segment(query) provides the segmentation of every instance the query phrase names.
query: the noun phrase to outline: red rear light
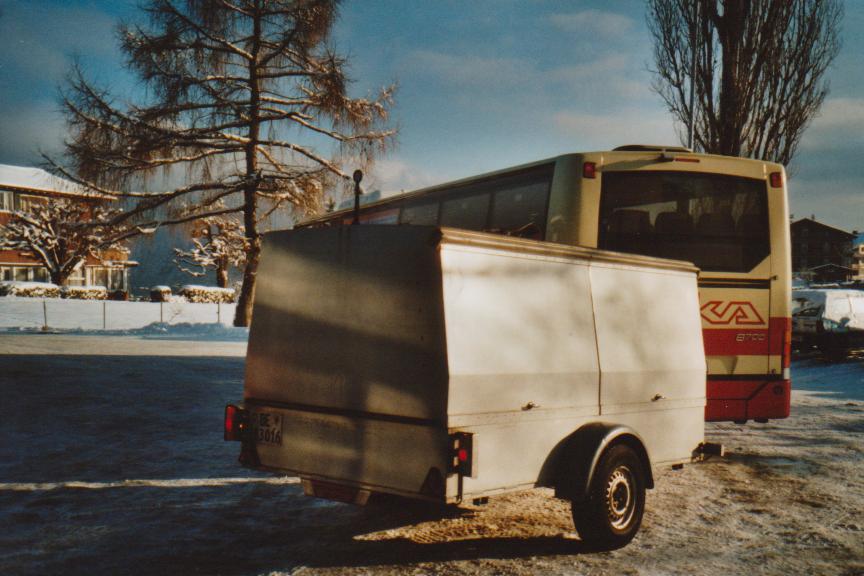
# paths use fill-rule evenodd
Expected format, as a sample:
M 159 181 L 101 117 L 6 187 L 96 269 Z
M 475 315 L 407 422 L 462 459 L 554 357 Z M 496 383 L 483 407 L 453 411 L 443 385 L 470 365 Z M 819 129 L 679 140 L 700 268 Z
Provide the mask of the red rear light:
M 596 163 L 592 162 L 583 162 L 583 178 L 594 179 L 596 178 L 597 170 Z
M 476 445 L 473 433 L 457 432 L 450 435 L 451 460 L 450 467 L 450 472 L 469 477 L 476 478 L 477 472 Z
M 774 172 L 769 175 L 769 179 L 771 187 L 777 188 L 781 188 L 783 185 L 783 176 L 782 172 Z
M 784 335 L 783 355 L 782 360 L 782 367 L 785 369 L 790 367 L 791 361 L 792 330 L 792 325 L 791 318 L 785 318 Z
M 234 405 L 227 405 L 225 409 L 224 428 L 224 441 L 241 441 L 248 427 L 248 413 L 243 409 Z

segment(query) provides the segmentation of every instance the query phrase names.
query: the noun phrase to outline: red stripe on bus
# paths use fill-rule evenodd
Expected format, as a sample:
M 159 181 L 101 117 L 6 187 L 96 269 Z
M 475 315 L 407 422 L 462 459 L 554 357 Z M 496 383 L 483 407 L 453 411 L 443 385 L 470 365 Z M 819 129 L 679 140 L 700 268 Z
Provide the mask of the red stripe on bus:
M 785 354 L 787 352 L 786 347 L 789 342 L 785 337 L 787 331 L 791 330 L 791 318 L 787 317 L 771 317 L 769 324 L 769 330 L 771 331 L 770 344 L 770 354 L 775 355 Z
M 768 381 L 758 380 L 747 381 L 733 380 L 728 381 L 710 380 L 707 384 L 707 398 L 705 414 L 706 421 L 745 421 L 749 419 L 771 419 L 788 417 L 790 412 L 791 384 L 789 380 Z
M 730 355 L 769 355 L 769 340 L 770 336 L 769 329 L 703 329 L 703 335 L 705 352 L 707 356 Z
M 706 355 L 771 355 L 784 356 L 788 354 L 789 341 L 791 340 L 787 335 L 791 326 L 790 318 L 778 317 L 772 317 L 769 321 L 769 328 L 749 329 L 745 327 L 733 328 L 703 328 L 703 336 Z

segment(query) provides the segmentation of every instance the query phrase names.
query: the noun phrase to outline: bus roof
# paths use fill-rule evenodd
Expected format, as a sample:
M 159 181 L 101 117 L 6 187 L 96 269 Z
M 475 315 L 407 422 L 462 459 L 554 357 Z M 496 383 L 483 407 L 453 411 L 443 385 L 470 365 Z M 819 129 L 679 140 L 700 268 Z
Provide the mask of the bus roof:
M 568 153 L 553 157 L 470 176 L 463 178 L 444 182 L 410 191 L 392 195 L 361 205 L 361 212 L 395 201 L 425 195 L 436 191 L 453 187 L 466 185 L 494 177 L 521 171 L 548 164 L 553 164 L 562 159 L 589 156 L 620 157 L 628 156 L 633 157 L 655 156 L 659 153 L 663 159 L 668 161 L 678 155 L 683 155 L 704 158 L 723 160 L 732 160 L 744 162 L 781 166 L 778 164 L 760 160 L 694 152 L 685 147 L 677 146 L 631 144 L 617 147 L 613 150 L 601 151 L 577 152 Z M 300 222 L 296 226 L 306 226 L 337 217 L 351 214 L 354 206 L 326 213 Z

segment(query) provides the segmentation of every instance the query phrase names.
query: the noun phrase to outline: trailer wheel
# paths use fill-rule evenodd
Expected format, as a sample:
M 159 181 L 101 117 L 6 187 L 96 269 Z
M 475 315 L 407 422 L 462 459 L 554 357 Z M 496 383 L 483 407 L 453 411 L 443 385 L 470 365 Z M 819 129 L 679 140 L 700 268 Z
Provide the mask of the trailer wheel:
M 583 542 L 605 549 L 613 549 L 622 547 L 631 541 L 640 528 L 645 503 L 645 475 L 640 460 L 632 448 L 624 444 L 616 444 L 606 451 L 599 462 L 586 499 L 580 502 L 572 501 L 571 510 L 575 526 Z

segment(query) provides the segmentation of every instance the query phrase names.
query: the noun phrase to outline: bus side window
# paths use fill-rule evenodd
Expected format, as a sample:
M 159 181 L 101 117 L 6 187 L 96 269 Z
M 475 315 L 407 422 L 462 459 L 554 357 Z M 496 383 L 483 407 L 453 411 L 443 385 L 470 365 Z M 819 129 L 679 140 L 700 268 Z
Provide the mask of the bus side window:
M 486 223 L 489 206 L 490 193 L 482 193 L 445 200 L 442 205 L 441 216 L 441 225 L 470 230 L 483 230 Z
M 434 201 L 421 204 L 407 204 L 402 210 L 399 219 L 399 224 L 430 225 L 434 225 L 438 224 L 438 213 L 439 203 Z
M 385 208 L 387 207 L 373 211 L 361 212 L 359 219 L 361 223 L 372 224 L 397 224 L 399 217 L 399 212 L 398 208 Z
M 526 238 L 539 239 L 543 238 L 543 229 L 548 198 L 548 186 L 546 182 L 538 183 L 501 190 L 495 193 L 494 198 L 490 225 L 491 231 Z

